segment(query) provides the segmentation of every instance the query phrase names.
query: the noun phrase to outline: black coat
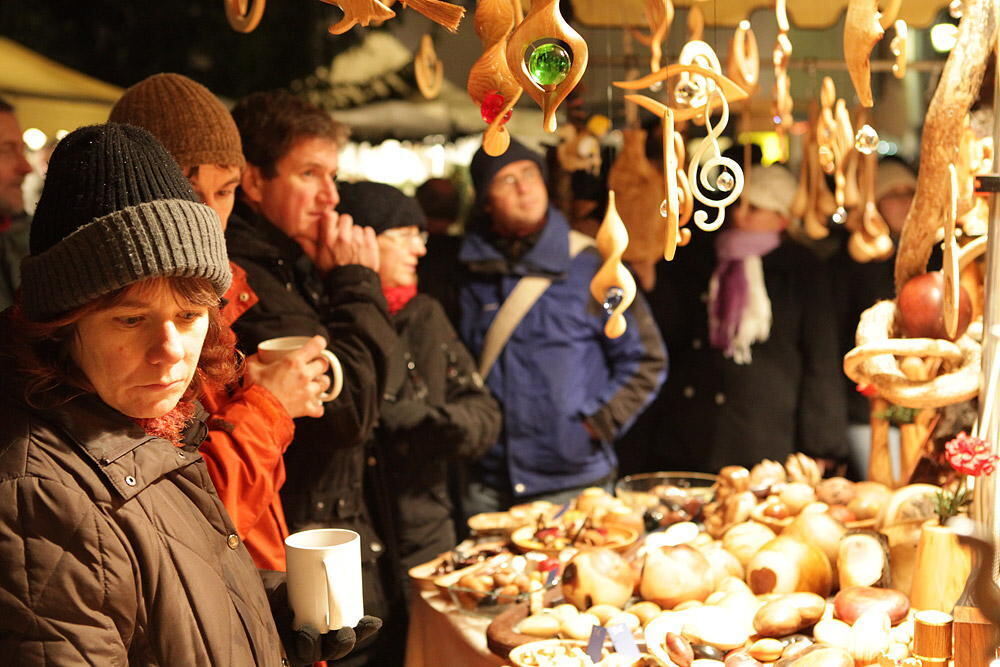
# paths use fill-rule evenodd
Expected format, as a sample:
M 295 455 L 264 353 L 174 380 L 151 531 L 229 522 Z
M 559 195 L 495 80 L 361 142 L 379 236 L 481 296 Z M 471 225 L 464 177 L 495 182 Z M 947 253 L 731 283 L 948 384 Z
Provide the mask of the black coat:
M 297 419 L 295 437 L 285 454 L 287 478 L 280 492 L 290 531 L 322 527 L 348 528 L 361 534 L 366 613 L 387 619 L 390 605 L 402 594 L 391 531 L 374 526 L 364 493 L 367 462 L 365 444 L 373 434 L 386 381 L 389 357 L 398 340 L 390 322 L 377 273 L 356 264 L 335 268 L 323 277 L 298 244 L 243 203 L 238 204 L 225 234 L 230 258 L 246 270 L 248 282 L 260 300 L 233 324 L 241 347 L 249 355 L 263 339 L 292 335 L 323 335 L 344 369 L 344 388 L 338 399 L 326 404 L 324 417 Z
M 714 236 L 697 233 L 690 246 L 680 249 L 674 262 L 660 264 L 656 287 L 649 300 L 672 355 L 671 373 L 650 413 L 656 414 L 657 424 L 646 427 L 652 455 L 649 468 L 714 471 L 729 463 L 750 466 L 766 457 L 782 461 L 794 450 L 815 456 L 841 458 L 847 455 L 846 412 L 838 334 L 829 278 L 824 266 L 810 251 L 787 240 L 761 259 L 773 317 L 769 340 L 751 346 L 752 363 L 740 366 L 709 345 L 707 306 L 709 283 L 715 264 Z
M 399 534 L 399 547 L 403 569 L 428 561 L 456 544 L 456 532 L 452 517 L 454 508 L 448 493 L 448 460 L 477 458 L 483 454 L 498 437 L 501 421 L 499 407 L 476 371 L 475 363 L 446 317 L 440 304 L 431 297 L 418 293 L 393 318 L 400 341 L 390 367 L 389 379 L 376 438 L 388 471 Z

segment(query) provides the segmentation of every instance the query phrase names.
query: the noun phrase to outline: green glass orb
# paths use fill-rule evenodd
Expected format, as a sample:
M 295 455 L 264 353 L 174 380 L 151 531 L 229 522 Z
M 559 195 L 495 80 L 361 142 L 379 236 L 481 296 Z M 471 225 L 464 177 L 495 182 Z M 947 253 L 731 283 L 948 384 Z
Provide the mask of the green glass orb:
M 539 46 L 533 50 L 528 59 L 528 73 L 532 80 L 540 86 L 555 86 L 565 80 L 569 72 L 572 62 L 570 55 L 562 46 L 552 43 L 547 43 Z

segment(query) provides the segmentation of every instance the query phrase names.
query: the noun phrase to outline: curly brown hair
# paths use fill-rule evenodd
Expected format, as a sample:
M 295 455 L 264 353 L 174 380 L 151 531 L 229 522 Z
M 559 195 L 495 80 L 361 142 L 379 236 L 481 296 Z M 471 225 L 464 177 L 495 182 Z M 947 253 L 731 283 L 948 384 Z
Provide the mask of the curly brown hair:
M 346 143 L 349 133 L 347 126 L 334 119 L 329 113 L 306 100 L 286 91 L 255 92 L 238 101 L 231 111 L 239 131 L 244 155 L 248 163 L 259 168 L 266 178 L 273 178 L 276 174 L 276 163 L 289 152 L 299 140 L 319 137 L 330 140 L 341 147 Z
M 77 396 L 94 391 L 88 380 L 73 362 L 70 350 L 80 320 L 89 314 L 113 307 L 135 290 L 144 288 L 154 281 L 165 280 L 175 295 L 193 304 L 208 307 L 209 324 L 194 379 L 181 400 L 188 401 L 202 397 L 209 386 L 229 386 L 239 378 L 242 366 L 242 357 L 235 347 L 236 337 L 221 314 L 220 301 L 212 284 L 207 279 L 187 277 L 145 279 L 104 295 L 55 319 L 37 323 L 26 318 L 18 301 L 0 317 L 0 356 L 9 358 L 23 379 L 23 397 L 26 403 L 37 409 L 52 408 Z

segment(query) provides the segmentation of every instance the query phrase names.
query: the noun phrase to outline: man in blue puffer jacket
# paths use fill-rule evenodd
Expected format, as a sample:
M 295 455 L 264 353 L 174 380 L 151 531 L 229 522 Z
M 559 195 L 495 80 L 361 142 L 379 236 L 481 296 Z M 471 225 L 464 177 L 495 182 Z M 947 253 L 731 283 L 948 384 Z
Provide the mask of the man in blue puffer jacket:
M 490 157 L 480 148 L 470 165 L 477 205 L 458 256 L 462 267 L 456 280 L 459 332 L 474 356 L 481 358 L 485 336 L 501 305 L 523 276 L 543 276 L 553 280 L 516 327 L 485 379 L 504 410 L 503 428 L 498 441 L 476 465 L 466 490 L 465 514 L 502 509 L 514 504 L 539 499 L 564 502 L 588 486 L 613 486 L 618 463 L 613 444 L 656 395 L 666 376 L 666 352 L 661 335 L 641 294 L 626 312 L 627 332 L 617 339 L 608 339 L 603 331 L 607 316 L 590 295 L 589 284 L 603 260 L 592 244 L 571 255 L 570 227 L 563 215 L 549 203 L 542 157 L 514 140 L 503 156 Z

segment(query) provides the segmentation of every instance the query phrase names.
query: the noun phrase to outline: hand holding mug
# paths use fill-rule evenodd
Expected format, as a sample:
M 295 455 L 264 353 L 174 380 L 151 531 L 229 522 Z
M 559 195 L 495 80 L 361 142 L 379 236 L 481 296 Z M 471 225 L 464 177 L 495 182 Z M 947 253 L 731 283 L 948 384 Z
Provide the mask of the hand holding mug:
M 325 348 L 326 342 L 322 336 L 289 336 L 264 341 L 258 347 L 258 353 L 248 358 L 247 373 L 253 381 L 261 384 L 275 395 L 292 418 L 302 416 L 320 417 L 323 413 L 322 403 L 334 400 L 341 392 L 343 385 L 343 372 L 340 362 L 334 354 Z M 326 374 L 328 370 L 333 374 L 332 382 Z M 332 389 L 325 391 L 332 385 Z

